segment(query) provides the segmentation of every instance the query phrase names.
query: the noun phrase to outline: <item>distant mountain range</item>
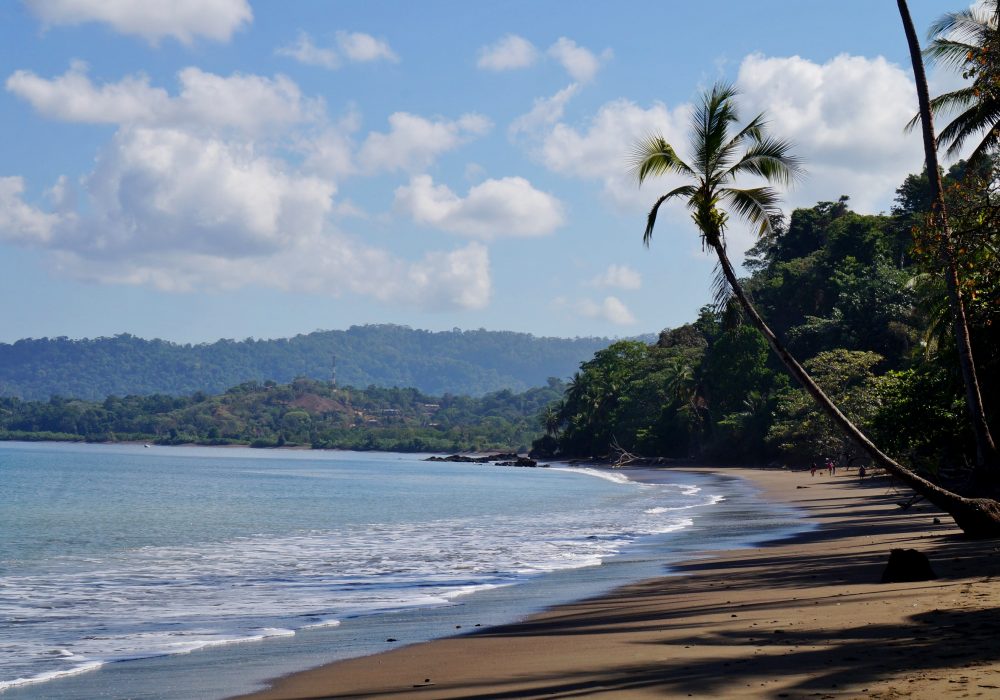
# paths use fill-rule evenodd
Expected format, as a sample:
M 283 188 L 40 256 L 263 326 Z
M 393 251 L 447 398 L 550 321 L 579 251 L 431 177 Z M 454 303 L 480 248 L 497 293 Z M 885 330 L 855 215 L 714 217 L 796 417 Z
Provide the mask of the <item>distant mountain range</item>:
M 288 382 L 297 377 L 330 380 L 335 374 L 338 385 L 394 387 L 412 387 L 431 395 L 451 394 L 477 396 L 506 388 L 516 392 L 545 384 L 548 377 L 568 378 L 580 364 L 613 341 L 606 338 L 545 338 L 522 333 L 483 330 L 432 332 L 395 325 L 364 325 L 341 331 L 319 331 L 286 339 L 227 341 L 193 345 L 143 339 L 127 334 L 101 338 L 73 340 L 64 337 L 20 340 L 12 344 L 0 344 L 0 395 L 43 401 L 54 395 L 92 400 L 118 395 L 218 393 L 248 380 Z

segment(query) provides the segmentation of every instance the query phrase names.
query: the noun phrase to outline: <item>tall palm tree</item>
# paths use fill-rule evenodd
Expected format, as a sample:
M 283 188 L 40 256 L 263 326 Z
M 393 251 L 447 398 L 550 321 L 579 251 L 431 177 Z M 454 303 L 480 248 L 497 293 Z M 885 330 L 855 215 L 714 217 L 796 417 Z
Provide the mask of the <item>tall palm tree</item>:
M 788 184 L 801 174 L 800 162 L 792 154 L 789 142 L 767 136 L 764 115 L 759 115 L 733 134 L 733 127 L 739 120 L 735 103 L 736 91 L 731 85 L 719 84 L 705 95 L 692 117 L 692 144 L 694 159 L 688 165 L 662 136 L 653 135 L 635 145 L 633 171 L 641 184 L 649 177 L 671 173 L 679 174 L 688 179 L 688 183 L 675 188 L 657 199 L 649 214 L 643 239 L 646 246 L 650 242 L 659 209 L 665 202 L 677 198 L 683 200 L 701 234 L 703 243 L 716 253 L 721 271 L 750 321 L 765 338 L 786 368 L 836 424 L 870 456 L 874 463 L 900 478 L 915 490 L 950 514 L 967 534 L 980 537 L 1000 536 L 1000 503 L 986 499 L 969 499 L 945 490 L 910 471 L 880 451 L 837 407 L 789 352 L 762 319 L 740 285 L 726 251 L 725 232 L 730 220 L 728 209 L 763 235 L 772 231 L 772 222 L 779 214 L 777 192 L 770 186 L 739 188 L 734 185 L 738 177 L 751 176 L 773 183 Z
M 940 141 L 947 146 L 948 156 L 957 156 L 968 139 L 979 138 L 979 142 L 968 160 L 973 161 L 1000 144 L 1000 65 L 996 53 L 1000 48 L 1000 1 L 991 0 L 986 3 L 943 15 L 930 26 L 929 35 L 933 38 L 923 54 L 928 58 L 961 71 L 964 77 L 971 79 L 971 83 L 961 88 L 941 95 L 929 102 L 932 114 L 957 113 L 939 135 Z M 922 118 L 919 113 L 908 125 L 913 126 Z
M 941 247 L 944 260 L 946 286 L 951 309 L 960 365 L 966 390 L 966 402 L 970 415 L 977 446 L 976 478 L 980 483 L 995 485 L 1000 479 L 1000 457 L 986 418 L 977 376 L 956 260 L 955 248 L 944 199 L 933 122 L 933 108 L 929 93 L 919 44 L 906 1 L 897 0 L 898 6 L 908 43 L 917 91 L 927 171 L 932 194 L 931 223 L 941 231 L 943 243 Z M 990 135 L 999 128 L 1000 112 L 998 86 L 988 88 L 993 97 L 988 99 L 984 93 L 982 103 L 987 104 L 992 99 L 992 105 L 982 108 L 992 114 L 993 123 L 990 132 L 977 149 L 988 148 L 997 141 Z M 942 18 L 935 26 L 939 33 L 956 24 L 961 16 L 967 23 L 987 19 L 969 10 Z M 995 42 L 997 14 L 1000 10 L 1000 4 L 994 0 L 992 14 L 993 28 L 981 36 L 983 47 L 1000 48 Z M 943 46 L 956 43 L 954 39 L 938 38 L 939 51 L 945 56 Z M 997 61 L 991 56 L 982 70 L 990 74 L 989 64 Z M 967 122 L 966 127 L 971 129 L 971 122 Z M 954 121 L 945 131 L 954 126 Z

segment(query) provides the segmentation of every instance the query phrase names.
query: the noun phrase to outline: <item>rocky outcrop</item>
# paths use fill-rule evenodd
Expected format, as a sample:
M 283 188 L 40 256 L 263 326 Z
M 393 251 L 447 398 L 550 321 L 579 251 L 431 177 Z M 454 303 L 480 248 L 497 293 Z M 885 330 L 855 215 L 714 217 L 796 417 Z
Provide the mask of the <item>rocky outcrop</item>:
M 515 453 L 498 453 L 492 455 L 475 457 L 457 454 L 444 457 L 434 456 L 429 457 L 424 461 L 441 462 L 449 462 L 483 464 L 493 464 L 497 466 L 532 467 L 538 467 L 537 461 L 528 457 L 522 457 Z

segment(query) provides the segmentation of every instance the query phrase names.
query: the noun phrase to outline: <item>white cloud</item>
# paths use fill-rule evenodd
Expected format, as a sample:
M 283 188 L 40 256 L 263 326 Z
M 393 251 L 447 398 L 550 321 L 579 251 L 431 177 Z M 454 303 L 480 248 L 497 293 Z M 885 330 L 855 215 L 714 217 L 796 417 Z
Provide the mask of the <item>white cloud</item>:
M 133 128 L 120 130 L 101 156 L 86 185 L 97 214 L 87 226 L 62 242 L 83 251 L 109 256 L 128 255 L 133 251 L 177 250 L 235 258 L 274 253 L 301 236 L 316 236 L 321 232 L 332 205 L 335 185 L 323 179 L 289 173 L 284 162 L 256 153 L 252 145 L 196 135 L 177 129 Z
M 441 120 L 433 121 L 420 116 L 404 112 L 397 112 L 389 116 L 389 133 L 371 132 L 361 147 L 358 156 L 361 169 L 368 172 L 401 170 L 408 171 L 423 169 L 430 165 L 438 156 L 463 144 L 475 137 L 485 134 L 493 125 L 484 115 L 467 114 L 454 121 Z
M 592 281 L 593 286 L 608 288 L 619 288 L 625 290 L 637 290 L 641 288 L 642 284 L 642 278 L 639 272 L 625 265 L 611 264 L 603 273 L 595 277 Z
M 155 256 L 135 257 L 125 264 L 84 258 L 72 252 L 58 250 L 53 257 L 57 271 L 82 280 L 106 284 L 146 286 L 169 292 L 187 292 L 204 289 L 233 290 L 250 286 L 339 297 L 347 294 L 370 298 L 383 303 L 435 311 L 481 309 L 488 305 L 493 291 L 488 252 L 481 244 L 474 243 L 449 252 L 431 252 L 413 263 L 403 260 L 384 250 L 368 246 L 342 234 L 330 233 L 321 237 L 297 239 L 290 247 L 272 256 L 237 259 L 170 251 Z
M 602 105 L 585 130 L 575 128 L 563 123 L 556 124 L 545 136 L 540 154 L 544 164 L 554 171 L 589 178 L 605 178 L 628 172 L 630 155 L 637 140 L 652 133 L 661 132 L 667 139 L 676 141 L 687 127 L 689 109 L 686 105 L 672 111 L 661 103 L 655 103 L 651 108 L 645 109 L 628 100 L 620 99 Z
M 357 173 L 427 167 L 436 157 L 491 129 L 490 121 L 472 113 L 453 120 L 433 120 L 406 113 L 392 115 L 387 133 L 371 133 L 358 149 L 354 142 L 361 116 L 352 108 L 337 122 L 328 120 L 321 100 L 304 99 L 297 85 L 287 78 L 236 74 L 226 77 L 187 67 L 178 74 L 179 89 L 174 95 L 140 75 L 101 85 L 92 82 L 80 63 L 50 80 L 22 70 L 9 76 L 6 88 L 48 117 L 66 121 L 115 124 L 118 131 L 99 153 L 93 171 L 74 183 L 62 177 L 47 195 L 52 204 L 48 209 L 28 200 L 22 178 L 0 178 L 0 241 L 46 251 L 58 273 L 97 283 L 146 285 L 169 291 L 258 287 L 333 295 L 351 294 L 429 310 L 482 308 L 489 303 L 492 287 L 488 249 L 480 243 L 428 252 L 409 260 L 355 239 L 334 227 L 333 220 L 367 215 L 353 203 L 335 198 L 338 180 Z M 449 220 L 475 222 L 489 213 L 489 188 L 471 199 Z M 301 166 L 287 160 L 282 148 L 302 154 Z M 507 220 L 525 229 L 515 208 Z
M 511 124 L 508 130 L 508 135 L 513 139 L 523 134 L 536 135 L 540 129 L 553 124 L 563 117 L 566 105 L 579 90 L 581 85 L 574 83 L 559 91 L 550 97 L 537 98 L 529 112 L 516 118 Z
M 338 45 L 342 53 L 352 62 L 371 62 L 381 60 L 397 63 L 399 59 L 388 43 L 365 33 L 355 32 L 337 31 L 336 36 Z
M 791 140 L 808 173 L 804 181 L 785 194 L 787 210 L 848 194 L 856 211 L 871 212 L 889 209 L 895 190 L 907 174 L 921 170 L 923 157 L 918 133 L 905 134 L 903 127 L 916 111 L 915 94 L 908 71 L 883 59 L 843 55 L 821 64 L 798 57 L 770 58 L 755 53 L 742 61 L 737 79 L 741 116 L 745 122 L 761 111 L 767 114 L 772 134 Z M 647 210 L 656 196 L 681 182 L 676 176 L 666 176 L 639 189 L 628 171 L 629 157 L 637 139 L 660 132 L 687 159 L 691 104 L 668 107 L 657 102 L 647 109 L 622 98 L 605 104 L 583 125 L 568 124 L 562 117 L 562 102 L 549 97 L 553 104 L 543 101 L 511 127 L 513 134 L 527 134 L 524 143 L 538 161 L 554 172 L 601 182 L 605 197 L 627 212 Z M 736 256 L 753 243 L 752 231 L 734 223 L 729 232 L 730 251 Z M 690 227 L 687 215 L 676 203 L 661 211 L 662 224 Z M 555 118 L 537 115 L 556 114 Z
M 560 37 L 548 50 L 548 54 L 563 66 L 563 67 L 576 82 L 586 83 L 593 79 L 600 67 L 601 63 L 610 59 L 613 55 L 611 49 L 606 49 L 599 57 L 586 48 L 579 46 L 573 41 L 565 37 Z
M 309 35 L 305 32 L 300 32 L 295 42 L 287 46 L 276 48 L 276 54 L 288 57 L 306 65 L 316 66 L 333 70 L 340 67 L 341 61 L 337 51 L 331 48 L 325 48 L 316 46 Z
M 302 141 L 298 148 L 307 155 L 303 166 L 307 171 L 316 173 L 332 180 L 340 180 L 355 173 L 357 169 L 354 159 L 354 145 L 350 134 L 355 130 L 348 126 L 336 125 L 328 127 L 313 137 Z
M 485 167 L 478 163 L 472 162 L 466 164 L 464 171 L 464 177 L 467 181 L 474 182 L 481 181 L 485 177 L 487 172 Z
M 537 60 L 539 52 L 531 42 L 519 35 L 509 34 L 500 39 L 494 44 L 482 47 L 479 52 L 477 66 L 482 69 L 497 71 L 501 71 L 524 68 L 530 66 Z
M 327 219 L 335 209 L 333 184 L 320 178 L 290 172 L 285 163 L 256 153 L 246 143 L 196 135 L 176 129 L 136 127 L 121 129 L 100 155 L 96 168 L 85 180 L 86 214 L 48 213 L 23 201 L 24 184 L 20 178 L 0 178 L 0 237 L 11 242 L 50 251 L 57 270 L 79 279 L 105 283 L 147 285 L 163 290 L 234 289 L 251 285 L 285 290 L 339 295 L 347 293 L 429 309 L 484 307 L 491 293 L 488 251 L 478 243 L 447 252 L 432 252 L 411 263 L 380 249 L 363 244 L 329 227 Z M 67 192 L 55 198 L 69 201 Z
M 76 60 L 65 74 L 50 80 L 40 77 L 29 70 L 17 70 L 6 80 L 6 89 L 30 103 L 36 111 L 47 117 L 66 121 L 96 123 L 151 122 L 168 109 L 170 98 L 164 89 L 150 87 L 148 76 L 140 75 L 127 77 L 116 83 L 95 87 L 86 74 L 87 65 Z
M 529 237 L 549 234 L 564 222 L 563 205 L 550 194 L 537 190 L 525 178 L 515 177 L 487 180 L 471 188 L 464 200 L 445 185 L 435 186 L 429 174 L 412 177 L 409 184 L 397 189 L 395 195 L 395 207 L 419 223 L 455 233 L 487 239 L 502 237 Z
M 59 217 L 37 209 L 24 202 L 22 198 L 25 189 L 23 177 L 0 177 L 0 240 L 16 243 L 45 243 L 50 240 L 53 230 L 59 221 Z
M 221 76 L 190 67 L 178 72 L 179 92 L 172 96 L 165 89 L 151 86 L 146 75 L 129 76 L 117 82 L 96 85 L 88 78 L 86 65 L 75 61 L 64 75 L 48 79 L 23 70 L 14 72 L 6 81 L 7 90 L 28 102 L 43 116 L 64 121 L 182 129 L 208 134 L 234 130 L 249 138 L 266 135 L 289 141 L 304 157 L 304 170 L 336 181 L 353 174 L 389 171 L 416 171 L 430 166 L 438 156 L 490 131 L 492 124 L 484 115 L 466 114 L 454 120 L 432 119 L 400 111 L 389 116 L 389 132 L 371 132 L 358 148 L 352 138 L 361 126 L 360 115 L 353 108 L 337 122 L 328 121 L 322 100 L 305 98 L 295 82 L 284 76 L 267 77 L 239 74 Z M 298 131 L 291 127 L 308 125 L 310 131 Z
M 772 133 L 792 141 L 808 172 L 807 179 L 790 193 L 790 201 L 797 206 L 812 206 L 818 199 L 831 200 L 843 193 L 851 196 L 851 206 L 860 211 L 875 211 L 888 208 L 894 191 L 907 174 L 921 170 L 923 157 L 919 133 L 905 134 L 903 127 L 916 112 L 916 96 L 910 73 L 880 57 L 870 58 L 842 54 L 821 65 L 799 57 L 771 58 L 755 54 L 745 58 L 740 67 L 737 84 L 743 93 L 740 100 L 742 115 L 746 120 L 762 110 L 767 113 Z
M 141 36 L 154 45 L 162 38 L 170 37 L 189 45 L 198 36 L 218 41 L 228 41 L 233 33 L 252 21 L 253 14 L 247 0 L 172 0 L 168 2 L 151 2 L 147 0 L 25 0 L 27 7 L 46 25 L 73 25 L 91 22 L 99 22 L 109 25 L 120 33 Z
M 263 127 L 289 125 L 315 118 L 321 110 L 321 104 L 303 99 L 298 87 L 293 81 L 281 75 L 271 78 L 236 73 L 227 77 L 204 72 L 192 66 L 181 71 L 178 76 L 182 89 L 177 101 L 181 120 L 197 124 L 239 128 L 248 131 L 255 131 Z
M 400 60 L 387 42 L 361 32 L 338 31 L 335 36 L 337 48 L 316 46 L 308 33 L 301 30 L 295 41 L 291 44 L 276 49 L 276 54 L 288 57 L 306 65 L 316 66 L 332 70 L 340 68 L 344 60 L 354 63 L 372 62 L 382 60 L 394 63 Z
M 30 103 L 38 112 L 50 118 L 73 122 L 161 126 L 195 126 L 239 129 L 250 132 L 276 126 L 284 126 L 318 118 L 322 112 L 322 102 L 305 100 L 295 82 L 281 75 L 272 78 L 236 73 L 227 77 L 205 72 L 195 67 L 186 68 L 177 73 L 181 91 L 173 98 L 163 89 L 150 86 L 148 77 L 140 75 L 126 77 L 118 82 L 95 86 L 86 74 L 86 65 L 75 61 L 65 74 L 49 80 L 26 70 L 15 71 L 6 81 L 7 90 Z
M 622 326 L 634 324 L 636 320 L 634 316 L 624 303 L 615 296 L 607 296 L 600 303 L 592 300 L 582 300 L 577 306 L 578 312 L 585 317 L 601 319 Z
M 636 141 L 653 133 L 661 133 L 669 141 L 676 143 L 683 138 L 686 143 L 686 130 L 691 108 L 685 104 L 671 111 L 660 102 L 647 109 L 627 100 L 621 99 L 604 104 L 583 129 L 561 122 L 539 130 L 533 134 L 530 147 L 535 158 L 552 171 L 573 177 L 596 180 L 602 183 L 605 196 L 614 204 L 629 211 L 637 211 L 649 206 L 650 195 L 645 191 L 640 191 L 630 171 L 629 159 Z
M 82 218 L 60 218 L 45 241 L 48 247 L 88 258 L 125 262 L 134 256 L 154 255 L 177 250 L 186 254 L 239 258 L 275 253 L 299 236 L 315 236 L 321 231 L 332 204 L 335 186 L 317 178 L 286 173 L 282 163 L 256 154 L 246 144 L 199 136 L 177 129 L 135 127 L 120 130 L 99 156 L 95 170 L 82 182 L 87 194 L 88 214 Z M 5 202 L 4 210 L 11 211 L 10 202 Z

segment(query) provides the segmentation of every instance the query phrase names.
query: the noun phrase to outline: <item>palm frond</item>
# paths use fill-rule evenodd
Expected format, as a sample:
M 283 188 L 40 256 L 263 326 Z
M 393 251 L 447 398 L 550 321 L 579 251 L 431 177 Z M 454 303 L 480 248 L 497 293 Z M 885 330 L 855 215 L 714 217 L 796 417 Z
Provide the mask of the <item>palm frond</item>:
M 745 189 L 726 188 L 720 194 L 740 217 L 749 223 L 758 227 L 758 235 L 763 235 L 772 231 L 772 218 L 781 214 L 778 207 L 779 197 L 777 192 L 769 186 Z
M 922 52 L 929 63 L 935 63 L 956 68 L 964 66 L 971 56 L 978 54 L 981 49 L 973 44 L 941 38 L 933 40 Z
M 728 208 L 745 221 L 758 227 L 761 235 L 774 231 L 774 222 L 781 220 L 777 191 L 770 187 L 739 189 L 731 186 L 738 175 L 751 175 L 782 184 L 791 183 L 803 174 L 800 160 L 791 154 L 791 143 L 766 135 L 766 118 L 761 113 L 737 130 L 733 125 L 739 120 L 734 98 L 738 93 L 733 86 L 720 82 L 704 95 L 692 115 L 691 143 L 693 159 L 683 163 L 661 136 L 649 137 L 635 145 L 632 171 L 641 183 L 650 175 L 671 171 L 686 174 L 690 181 L 660 197 L 649 212 L 643 238 L 644 245 L 649 246 L 661 204 L 672 198 L 682 196 L 702 237 L 703 245 L 724 246 L 724 234 L 729 218 Z
M 738 93 L 733 85 L 720 83 L 715 85 L 710 93 L 706 95 L 693 116 L 692 148 L 698 167 L 702 174 L 708 176 L 715 170 L 715 161 L 728 140 L 727 136 L 730 124 L 738 120 L 734 99 Z
M 764 113 L 760 113 L 749 122 L 732 138 L 731 143 L 735 144 L 739 144 L 748 139 L 758 142 L 762 140 L 764 136 L 764 130 L 767 124 Z
M 968 158 L 968 163 L 974 163 L 980 159 L 985 157 L 988 152 L 995 149 L 1000 142 L 1000 123 L 994 122 L 993 126 Z M 951 148 L 948 152 L 951 153 Z
M 800 158 L 791 155 L 792 145 L 790 141 L 764 136 L 744 153 L 743 157 L 732 166 L 727 173 L 727 177 L 731 179 L 743 173 L 749 173 L 763 178 L 769 182 L 776 182 L 780 184 L 789 185 L 804 174 Z
M 977 99 L 976 90 L 972 85 L 951 92 L 940 95 L 930 100 L 929 104 L 931 112 L 935 117 L 946 112 L 957 112 L 965 110 L 975 103 Z M 921 116 L 918 111 L 904 127 L 904 132 L 909 133 L 920 122 Z
M 734 293 L 724 273 L 721 263 L 717 262 L 713 270 L 711 293 L 714 307 L 718 310 L 724 309 L 731 301 L 734 297 Z
M 989 132 L 1000 121 L 1000 105 L 991 101 L 979 103 L 955 117 L 939 134 L 939 143 L 948 143 L 947 155 L 956 156 L 961 150 L 966 140 L 983 132 Z M 980 151 L 981 145 L 975 149 Z
M 991 29 L 996 27 L 995 14 L 988 11 L 983 7 L 971 7 L 959 11 L 947 13 L 932 22 L 928 30 L 928 38 L 933 39 L 937 38 L 955 40 L 965 40 L 975 42 Z
M 695 193 L 697 189 L 691 185 L 683 185 L 673 190 L 658 198 L 647 217 L 647 223 L 643 238 L 643 244 L 648 247 L 651 239 L 657 216 L 658 210 L 663 203 L 673 198 L 682 196 L 691 198 Z
M 728 134 L 728 121 L 724 124 L 726 128 L 715 135 L 720 141 L 715 149 L 714 153 L 707 158 L 705 165 L 705 174 L 711 178 L 728 170 L 731 164 L 738 156 L 739 151 L 746 140 L 758 141 L 762 138 L 765 122 L 762 114 L 756 117 L 730 138 Z M 735 110 L 731 121 L 735 121 Z
M 647 136 L 636 144 L 633 149 L 630 172 L 634 174 L 640 185 L 649 177 L 661 175 L 671 172 L 694 176 L 694 172 L 676 153 L 670 144 L 659 134 Z

